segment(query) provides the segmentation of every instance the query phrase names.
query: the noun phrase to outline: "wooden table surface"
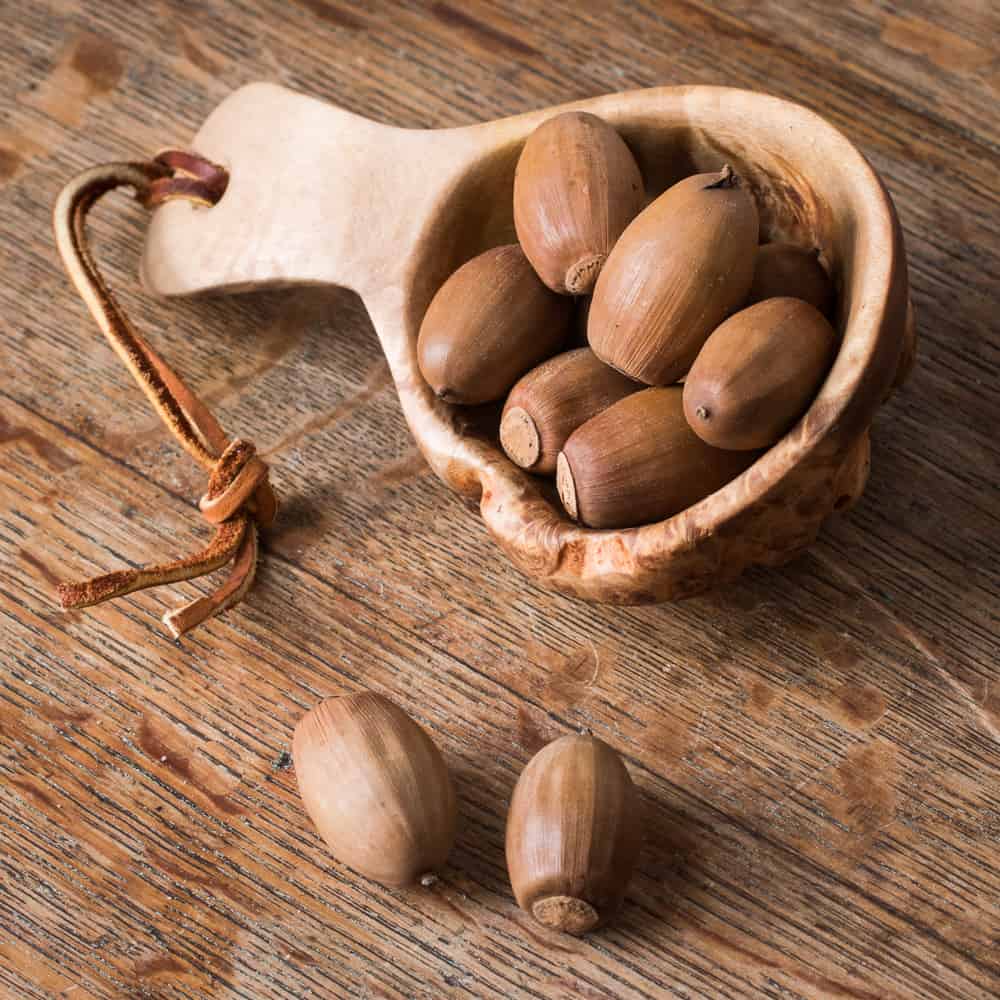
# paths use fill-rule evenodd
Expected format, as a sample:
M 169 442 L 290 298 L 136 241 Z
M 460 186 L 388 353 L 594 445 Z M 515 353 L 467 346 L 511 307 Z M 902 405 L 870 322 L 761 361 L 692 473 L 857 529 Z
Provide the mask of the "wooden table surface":
M 1000 670 L 998 666 L 998 368 L 1000 7 L 988 0 L 829 5 L 818 0 L 571 4 L 351 4 L 343 0 L 133 3 L 6 0 L 0 42 L 0 635 L 2 639 L 0 758 L 0 990 L 4 997 L 574 997 L 987 998 L 1000 992 Z M 857 509 L 831 523 L 810 552 L 782 571 L 755 571 L 720 593 L 671 607 L 593 608 L 542 592 L 506 563 L 477 521 L 428 471 L 411 441 L 364 309 L 349 292 L 312 290 L 162 304 L 142 295 L 135 272 L 146 215 L 123 195 L 100 207 L 92 227 L 100 260 L 139 325 L 217 409 L 224 425 L 266 450 L 284 506 L 249 601 L 175 645 L 157 620 L 191 585 L 129 597 L 87 612 L 55 611 L 53 582 L 188 550 L 207 535 L 192 505 L 204 481 L 155 419 L 71 291 L 53 251 L 48 212 L 60 185 L 83 166 L 183 143 L 231 88 L 265 77 L 400 126 L 435 127 L 474 122 L 603 92 L 661 84 L 727 83 L 792 97 L 820 111 L 856 141 L 886 179 L 904 226 L 922 349 L 912 381 L 876 418 L 871 484 Z M 293 772 L 280 764 L 297 718 L 320 698 L 367 687 L 390 695 L 434 734 L 457 778 L 462 825 L 451 866 L 437 886 L 412 892 L 383 890 L 332 859 L 302 814 Z M 545 741 L 586 725 L 623 753 L 647 808 L 647 842 L 621 918 L 587 940 L 560 938 L 534 926 L 512 901 L 502 854 L 506 805 L 520 768 Z

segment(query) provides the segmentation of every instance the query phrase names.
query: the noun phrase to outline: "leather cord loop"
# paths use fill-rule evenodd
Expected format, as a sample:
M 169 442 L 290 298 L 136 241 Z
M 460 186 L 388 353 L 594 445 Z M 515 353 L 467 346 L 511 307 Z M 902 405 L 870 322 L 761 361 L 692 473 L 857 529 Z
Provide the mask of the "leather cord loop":
M 99 273 L 88 246 L 85 228 L 86 214 L 103 195 L 121 186 L 132 187 L 139 202 L 151 208 L 176 198 L 213 206 L 227 189 L 228 172 L 196 154 L 167 149 L 148 163 L 110 163 L 82 172 L 65 186 L 56 202 L 53 215 L 56 243 L 68 274 L 104 334 L 175 438 L 209 475 L 208 487 L 198 506 L 206 520 L 215 526 L 215 535 L 203 551 L 167 563 L 113 572 L 81 582 L 59 584 L 59 598 L 64 609 L 88 606 L 142 589 L 195 578 L 232 563 L 229 578 L 213 593 L 167 613 L 163 620 L 175 637 L 242 600 L 252 584 L 258 559 L 258 527 L 271 524 L 278 508 L 265 463 L 257 457 L 254 444 L 238 438 L 231 442 L 211 412 L 132 326 Z
M 216 464 L 209 481 L 208 489 L 199 502 L 199 507 L 203 515 L 210 523 L 217 524 L 227 520 L 241 508 L 249 505 L 259 525 L 266 526 L 272 521 L 276 511 L 276 503 L 268 479 L 268 466 L 255 456 L 255 448 L 252 443 L 238 439 L 231 443 Z

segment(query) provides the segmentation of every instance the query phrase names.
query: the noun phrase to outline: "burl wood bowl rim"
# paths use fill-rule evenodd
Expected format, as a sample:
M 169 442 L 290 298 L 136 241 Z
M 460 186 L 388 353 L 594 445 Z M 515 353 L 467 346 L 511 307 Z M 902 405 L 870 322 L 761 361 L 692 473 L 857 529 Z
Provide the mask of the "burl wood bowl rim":
M 850 501 L 862 490 L 867 472 L 867 432 L 877 407 L 908 372 L 915 344 L 902 237 L 892 202 L 873 167 L 842 133 L 816 113 L 784 99 L 737 89 L 698 86 L 659 88 L 609 95 L 474 126 L 434 131 L 390 128 L 273 85 L 255 83 L 234 93 L 214 112 L 194 141 L 194 149 L 229 165 L 234 177 L 213 218 L 196 223 L 190 206 L 169 205 L 158 211 L 148 235 L 142 273 L 149 288 L 167 294 L 324 282 L 354 287 L 369 309 L 415 440 L 437 475 L 479 509 L 487 528 L 517 566 L 544 585 L 578 597 L 613 603 L 642 603 L 689 596 L 756 563 L 781 562 L 813 539 L 824 517 L 845 501 L 834 481 L 848 465 Z M 720 490 L 668 520 L 628 529 L 594 530 L 572 523 L 537 479 L 509 462 L 495 440 L 470 430 L 465 414 L 436 398 L 418 371 L 416 337 L 430 296 L 461 260 L 443 266 L 434 251 L 443 217 L 453 212 L 464 190 L 483 196 L 469 177 L 488 173 L 501 154 L 507 172 L 496 186 L 506 192 L 519 148 L 540 121 L 569 108 L 591 111 L 617 127 L 632 147 L 649 145 L 650 131 L 664 134 L 664 161 L 675 161 L 669 180 L 730 161 L 755 190 L 769 238 L 814 239 L 834 266 L 840 304 L 841 349 L 822 387 L 805 416 L 752 466 Z M 212 248 L 212 227 L 225 236 L 225 205 L 245 230 L 253 192 L 238 204 L 246 118 L 312 134 L 319 128 L 351 138 L 352 148 L 394 157 L 420 155 L 425 178 L 372 179 L 374 184 L 405 186 L 400 203 L 413 213 L 412 241 L 395 232 L 395 246 L 358 247 L 366 238 L 361 222 L 349 248 L 355 273 L 334 262 L 327 268 L 262 266 L 266 245 L 253 262 Z M 646 148 L 637 154 L 645 175 L 651 161 Z M 792 206 L 789 218 L 781 218 L 783 198 Z M 327 196 L 332 205 L 346 196 L 335 190 Z M 371 240 L 384 239 L 375 219 Z M 396 271 L 385 257 L 396 249 Z M 494 233 L 491 245 L 506 241 Z

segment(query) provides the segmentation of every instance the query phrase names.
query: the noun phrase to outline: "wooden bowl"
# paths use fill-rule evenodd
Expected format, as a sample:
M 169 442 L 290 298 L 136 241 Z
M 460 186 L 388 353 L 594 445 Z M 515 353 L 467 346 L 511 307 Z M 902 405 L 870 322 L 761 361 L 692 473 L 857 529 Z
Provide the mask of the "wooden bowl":
M 902 236 L 891 200 L 873 168 L 838 130 L 804 107 L 753 92 L 713 87 L 661 88 L 611 95 L 475 126 L 438 131 L 406 130 L 383 126 L 276 86 L 256 83 L 234 93 L 213 112 L 193 142 L 193 149 L 229 168 L 232 180 L 222 201 L 210 210 L 175 201 L 158 209 L 150 227 L 143 262 L 143 278 L 150 289 L 167 295 L 325 282 L 357 290 L 370 312 L 414 437 L 437 475 L 479 509 L 489 531 L 517 566 L 544 585 L 586 599 L 617 603 L 655 602 L 691 595 L 739 574 L 747 565 L 783 563 L 811 542 L 829 513 L 849 507 L 863 491 L 869 467 L 869 428 L 876 408 L 907 375 L 916 349 Z M 690 173 L 717 170 L 727 161 L 751 185 L 761 213 L 762 240 L 787 239 L 819 249 L 837 284 L 842 348 L 813 405 L 791 431 L 736 480 L 665 522 L 624 530 L 590 530 L 569 521 L 545 484 L 508 462 L 492 436 L 478 432 L 460 410 L 436 399 L 417 368 L 416 339 L 423 313 L 437 288 L 460 264 L 488 247 L 513 241 L 512 189 L 515 164 L 525 138 L 543 119 L 568 108 L 586 109 L 617 127 L 638 159 L 651 197 Z

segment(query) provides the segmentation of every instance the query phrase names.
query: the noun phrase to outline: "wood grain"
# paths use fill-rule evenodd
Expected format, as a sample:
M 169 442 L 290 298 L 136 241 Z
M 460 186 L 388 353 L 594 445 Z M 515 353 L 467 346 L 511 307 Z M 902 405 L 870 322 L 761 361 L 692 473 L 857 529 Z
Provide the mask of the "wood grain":
M 9 997 L 739 997 L 986 998 L 1000 991 L 1000 719 L 996 412 L 1000 342 L 993 300 L 1000 272 L 997 9 L 982 3 L 882 5 L 797 3 L 401 4 L 30 3 L 11 2 L 0 47 L 0 178 L 5 237 L 0 242 L 0 626 L 4 652 L 0 694 L 0 992 Z M 351 295 L 313 291 L 163 304 L 142 297 L 135 275 L 145 215 L 124 198 L 95 217 L 97 253 L 134 319 L 216 408 L 226 428 L 251 436 L 268 453 L 285 506 L 250 601 L 176 646 L 157 627 L 170 595 L 140 594 L 90 612 L 56 613 L 51 582 L 186 545 L 206 536 L 191 505 L 203 485 L 119 369 L 60 274 L 48 229 L 49 205 L 68 174 L 101 159 L 141 156 L 186 138 L 231 88 L 266 77 L 388 123 L 433 127 L 463 124 L 625 87 L 709 82 L 764 89 L 811 105 L 848 133 L 886 177 L 905 231 L 923 347 L 915 375 L 875 420 L 871 482 L 862 501 L 797 562 L 676 607 L 599 609 L 541 592 L 498 556 L 475 518 L 423 467 L 409 439 L 367 316 Z M 389 694 L 436 737 L 456 775 L 462 823 L 451 869 L 434 889 L 413 894 L 380 889 L 331 859 L 303 818 L 292 772 L 279 766 L 297 718 L 323 696 L 368 687 Z M 621 918 L 591 939 L 566 941 L 532 925 L 511 900 L 502 855 L 505 807 L 519 771 L 541 743 L 585 724 L 623 753 L 649 814 L 647 841 Z

